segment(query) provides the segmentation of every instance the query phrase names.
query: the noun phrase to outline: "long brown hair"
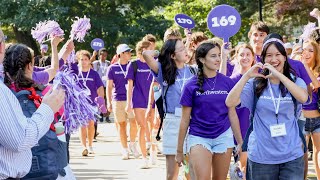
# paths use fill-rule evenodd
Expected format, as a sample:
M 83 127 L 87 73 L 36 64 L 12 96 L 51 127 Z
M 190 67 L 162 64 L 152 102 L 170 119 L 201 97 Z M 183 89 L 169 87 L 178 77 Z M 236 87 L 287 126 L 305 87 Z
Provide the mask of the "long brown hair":
M 308 44 L 312 45 L 314 52 L 313 50 L 314 56 L 314 60 L 312 60 L 309 69 L 310 67 L 310 69 L 316 77 L 318 77 L 320 73 L 320 50 L 318 46 L 317 42 L 316 42 L 312 40 L 307 42 L 304 44 Z

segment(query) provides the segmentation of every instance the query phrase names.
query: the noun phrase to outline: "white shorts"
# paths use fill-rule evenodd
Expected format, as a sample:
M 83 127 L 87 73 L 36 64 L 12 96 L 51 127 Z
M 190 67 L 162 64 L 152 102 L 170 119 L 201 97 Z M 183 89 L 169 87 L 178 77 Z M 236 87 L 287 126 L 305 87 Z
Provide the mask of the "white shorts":
M 162 142 L 163 149 L 162 154 L 167 155 L 176 155 L 177 149 L 178 139 L 179 131 L 180 127 L 181 117 L 178 117 L 173 114 L 166 114 L 166 116 L 163 123 L 163 144 Z M 185 152 L 186 150 L 185 146 L 183 151 Z

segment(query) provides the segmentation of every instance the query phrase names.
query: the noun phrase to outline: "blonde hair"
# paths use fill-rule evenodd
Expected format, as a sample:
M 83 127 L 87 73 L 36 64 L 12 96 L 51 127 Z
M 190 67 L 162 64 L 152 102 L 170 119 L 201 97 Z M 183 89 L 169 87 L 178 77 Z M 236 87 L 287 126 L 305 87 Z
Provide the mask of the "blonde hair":
M 235 53 L 233 57 L 234 60 L 238 55 L 240 50 L 240 49 L 244 49 L 246 48 L 250 50 L 252 54 L 253 58 L 254 58 L 254 53 L 253 49 L 249 44 L 245 43 L 238 45 L 235 47 Z M 255 60 L 253 59 L 253 62 L 251 66 L 255 64 Z
M 137 55 L 141 55 L 144 48 L 148 48 L 151 44 L 151 42 L 146 40 L 141 40 L 143 41 L 139 41 L 136 45 L 136 50 L 135 48 Z
M 177 39 L 181 40 L 182 39 L 181 32 L 180 34 L 179 29 L 175 28 L 170 27 L 172 28 L 167 29 L 165 33 L 164 34 L 164 40 L 163 38 L 164 42 L 165 42 L 170 39 Z
M 314 60 L 311 61 L 310 69 L 316 77 L 318 77 L 320 73 L 320 50 L 316 41 L 312 40 L 309 41 L 304 44 L 308 44 L 312 45 L 312 46 L 314 50 Z
M 89 51 L 85 50 L 79 50 L 78 52 L 77 50 L 76 57 L 78 61 L 80 60 L 82 55 L 87 56 L 89 60 L 91 57 L 91 55 Z

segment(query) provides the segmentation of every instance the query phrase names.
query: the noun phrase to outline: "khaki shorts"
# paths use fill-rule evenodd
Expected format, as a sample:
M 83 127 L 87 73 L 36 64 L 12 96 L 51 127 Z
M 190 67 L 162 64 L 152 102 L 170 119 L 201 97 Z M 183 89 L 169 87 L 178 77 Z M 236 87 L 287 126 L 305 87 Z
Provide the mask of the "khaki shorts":
M 125 101 L 113 101 L 112 104 L 113 111 L 115 119 L 115 121 L 119 123 L 121 122 L 125 122 L 129 119 L 135 118 L 134 117 L 133 110 L 132 112 L 128 114 L 125 110 L 125 109 L 127 102 Z

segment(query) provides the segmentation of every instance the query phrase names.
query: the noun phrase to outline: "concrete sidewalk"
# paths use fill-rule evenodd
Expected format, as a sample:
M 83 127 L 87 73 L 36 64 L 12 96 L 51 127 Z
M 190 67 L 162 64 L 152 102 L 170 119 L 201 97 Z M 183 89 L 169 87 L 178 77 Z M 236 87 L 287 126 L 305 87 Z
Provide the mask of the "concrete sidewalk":
M 81 155 L 82 149 L 80 142 L 78 133 L 72 135 L 70 143 L 70 153 L 71 157 L 70 161 L 70 165 L 74 173 L 78 180 L 119 180 L 123 179 L 130 180 L 165 180 L 165 159 L 163 155 L 158 155 L 158 166 L 153 166 L 149 169 L 141 169 L 139 168 L 142 162 L 142 159 L 134 159 L 131 154 L 129 160 L 121 160 L 121 151 L 120 144 L 116 128 L 114 123 L 99 123 L 98 128 L 99 135 L 97 138 L 97 142 L 94 143 L 95 154 L 84 157 Z M 309 179 L 316 180 L 314 167 L 312 162 L 309 160 Z

